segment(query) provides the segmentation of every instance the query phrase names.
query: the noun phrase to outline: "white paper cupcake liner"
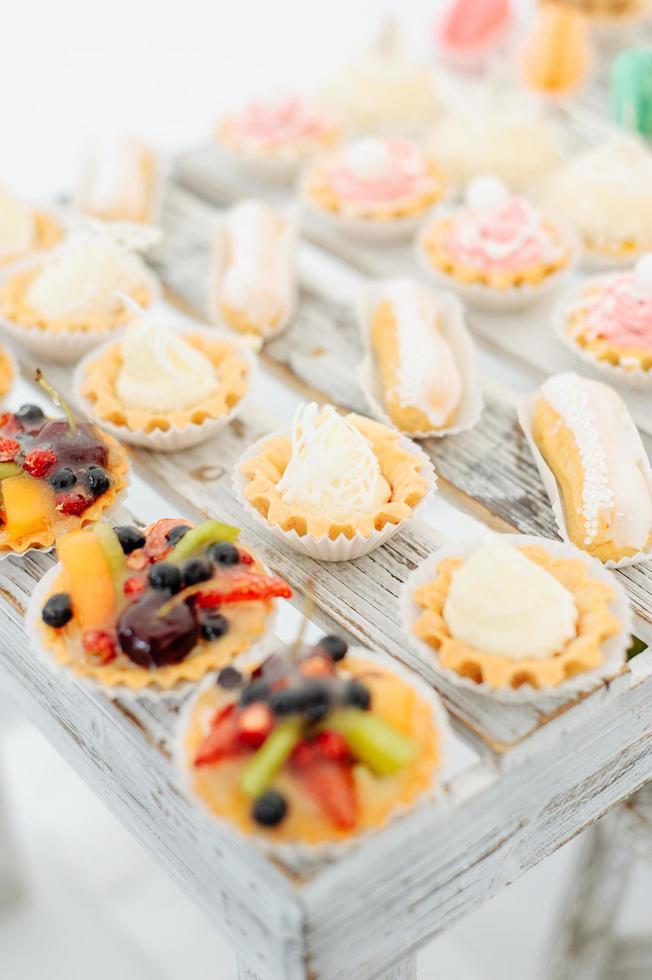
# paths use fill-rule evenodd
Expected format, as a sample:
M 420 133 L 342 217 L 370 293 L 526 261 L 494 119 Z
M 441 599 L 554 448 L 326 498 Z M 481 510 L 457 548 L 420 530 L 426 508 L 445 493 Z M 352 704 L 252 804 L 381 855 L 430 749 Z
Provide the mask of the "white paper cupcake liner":
M 634 253 L 630 252 L 620 257 L 603 253 L 583 247 L 580 254 L 580 264 L 585 271 L 602 272 L 618 270 L 627 268 L 631 266 L 641 257 L 651 251 L 650 244 L 648 243 Z
M 271 439 L 288 435 L 288 429 L 284 428 L 268 434 L 255 442 L 242 455 L 234 467 L 232 481 L 236 496 L 247 513 L 276 538 L 295 550 L 319 561 L 340 562 L 359 558 L 370 553 L 402 530 L 417 514 L 435 491 L 437 486 L 436 474 L 431 460 L 417 445 L 405 436 L 400 436 L 400 446 L 421 460 L 422 473 L 428 485 L 423 498 L 415 505 L 410 516 L 395 524 L 387 523 L 383 529 L 365 536 L 358 532 L 350 539 L 341 534 L 333 540 L 326 535 L 316 538 L 310 535 L 299 535 L 294 529 L 287 531 L 268 522 L 258 510 L 247 500 L 244 492 L 248 482 L 242 472 L 242 463 L 260 453 L 264 445 Z
M 248 836 L 263 853 L 282 864 L 290 872 L 300 875 L 308 874 L 320 865 L 336 860 L 395 821 L 430 801 L 436 800 L 442 808 L 446 806 L 447 799 L 440 785 L 440 775 L 445 764 L 451 733 L 447 714 L 436 692 L 417 675 L 406 668 L 395 659 L 381 652 L 355 646 L 349 648 L 349 656 L 373 660 L 390 667 L 393 673 L 416 690 L 431 705 L 433 724 L 439 733 L 440 765 L 432 774 L 431 783 L 418 798 L 411 803 L 397 806 L 378 827 L 357 833 L 344 841 L 309 844 L 301 842 L 275 842 L 261 832 Z M 205 687 L 215 684 L 215 675 L 205 678 L 195 695 L 184 704 L 179 719 L 178 731 L 173 753 L 182 789 L 192 799 L 199 799 L 194 792 L 185 756 L 184 737 L 191 720 L 196 702 Z M 206 813 L 226 831 L 240 837 L 245 836 L 236 825 L 225 818 L 214 814 L 205 806 Z M 237 660 L 236 665 L 244 666 L 243 661 Z
M 279 321 L 275 326 L 264 331 L 256 332 L 263 342 L 279 335 L 293 318 L 296 311 L 298 299 L 298 283 L 296 255 L 299 230 L 297 209 L 293 207 L 277 214 L 286 221 L 286 229 L 274 258 L 282 270 L 279 286 L 283 312 Z M 230 335 L 242 337 L 246 334 L 233 330 L 223 316 L 220 307 L 222 285 L 227 269 L 228 241 L 228 217 L 233 208 L 217 219 L 213 230 L 211 262 L 208 289 L 207 308 L 211 321 L 229 331 Z
M 118 341 L 113 339 L 87 354 L 76 367 L 73 376 L 73 396 L 81 411 L 97 425 L 122 442 L 160 452 L 174 452 L 192 447 L 213 438 L 236 417 L 241 413 L 250 397 L 257 369 L 257 358 L 249 347 L 239 342 L 237 337 L 218 328 L 207 328 L 189 324 L 181 328 L 174 328 L 179 333 L 201 333 L 210 338 L 220 337 L 236 348 L 248 365 L 248 390 L 226 414 L 216 419 L 205 419 L 201 424 L 189 423 L 185 428 L 171 427 L 165 430 L 157 429 L 150 432 L 129 429 L 127 425 L 118 425 L 102 418 L 97 414 L 94 404 L 82 395 L 81 388 L 88 366 L 107 349 Z
M 455 412 L 453 423 L 446 427 L 406 434 L 413 439 L 440 437 L 456 434 L 473 428 L 479 421 L 484 407 L 484 403 L 478 374 L 476 353 L 473 341 L 465 323 L 463 309 L 458 299 L 450 293 L 438 291 L 436 297 L 441 319 L 441 332 L 451 348 L 457 366 L 463 379 L 463 397 Z M 384 392 L 371 342 L 371 331 L 373 315 L 379 304 L 385 298 L 391 279 L 368 284 L 362 287 L 358 307 L 358 319 L 365 352 L 363 360 L 357 369 L 357 378 L 373 415 L 388 426 L 397 428 L 384 406 Z
M 567 527 L 561 498 L 555 476 L 545 461 L 533 436 L 533 419 L 538 396 L 537 392 L 520 397 L 517 407 L 517 416 L 548 496 L 559 531 L 565 542 L 572 544 Z M 622 558 L 617 561 L 609 560 L 603 563 L 608 568 L 622 568 L 652 559 L 652 548 L 629 557 Z M 644 447 L 640 441 L 640 455 L 645 464 L 644 475 L 652 496 L 652 471 Z M 588 553 L 580 550 L 580 554 L 592 557 Z M 635 430 L 639 440 L 638 431 Z
M 42 640 L 40 626 L 42 608 L 57 578 L 62 572 L 58 563 L 47 572 L 34 589 L 26 611 L 24 628 L 29 641 L 31 650 L 43 665 L 53 674 L 65 674 L 83 687 L 105 695 L 110 700 L 129 701 L 133 702 L 148 699 L 177 701 L 196 689 L 203 682 L 204 676 L 198 681 L 185 680 L 176 684 L 171 688 L 162 688 L 153 683 L 136 691 L 124 685 L 108 685 L 95 678 L 78 675 L 71 666 L 58 664 Z M 275 604 L 266 621 L 266 627 L 264 635 L 253 643 L 248 650 L 234 659 L 239 661 L 240 656 L 264 658 L 270 651 L 277 608 Z M 208 672 L 206 676 L 215 677 L 215 670 Z
M 217 143 L 218 150 L 230 167 L 240 171 L 246 176 L 256 181 L 274 184 L 292 184 L 303 166 L 314 154 L 300 154 L 286 151 L 268 152 L 240 149 L 239 150 L 218 138 Z
M 111 331 L 103 330 L 97 331 L 72 330 L 52 332 L 45 328 L 21 325 L 4 317 L 0 317 L 0 328 L 21 345 L 43 360 L 58 363 L 74 363 L 109 337 L 114 338 L 123 330 L 126 325 L 122 325 Z M 161 289 L 158 280 L 152 273 L 147 273 L 146 282 L 152 298 L 150 308 L 160 301 Z
M 562 344 L 577 357 L 597 371 L 604 375 L 606 379 L 613 383 L 639 389 L 652 388 L 652 369 L 646 371 L 638 367 L 627 369 L 619 365 L 614 365 L 604 360 L 599 359 L 575 341 L 567 329 L 570 313 L 592 282 L 598 282 L 602 280 L 603 276 L 597 276 L 583 281 L 578 285 L 555 306 L 552 319 L 553 327 L 555 334 Z
M 454 557 L 467 558 L 482 544 L 490 532 L 485 532 L 484 536 L 442 547 L 427 558 L 412 572 L 402 587 L 400 598 L 401 622 L 412 647 L 433 670 L 455 686 L 502 702 L 513 703 L 531 703 L 556 697 L 564 701 L 577 694 L 592 690 L 601 681 L 613 678 L 620 673 L 626 662 L 626 654 L 631 641 L 632 616 L 630 606 L 624 590 L 614 575 L 596 559 L 570 544 L 536 536 L 516 534 L 501 534 L 500 539 L 516 546 L 527 545 L 541 545 L 553 556 L 563 558 L 579 558 L 584 561 L 594 579 L 607 583 L 615 592 L 609 607 L 621 624 L 620 631 L 602 645 L 604 660 L 596 669 L 579 674 L 558 685 L 536 689 L 527 684 L 515 689 L 510 687 L 494 688 L 485 682 L 477 683 L 451 669 L 442 666 L 435 649 L 414 634 L 414 626 L 424 611 L 413 601 L 412 595 L 418 587 L 434 580 L 439 563 L 444 559 Z M 523 630 L 527 630 L 527 623 L 522 623 Z

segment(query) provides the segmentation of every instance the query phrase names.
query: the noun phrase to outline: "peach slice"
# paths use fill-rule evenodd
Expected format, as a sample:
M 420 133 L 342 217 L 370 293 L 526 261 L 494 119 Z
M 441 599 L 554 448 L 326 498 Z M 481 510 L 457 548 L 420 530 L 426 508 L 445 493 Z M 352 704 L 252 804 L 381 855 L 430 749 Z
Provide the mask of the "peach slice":
M 49 529 L 55 521 L 54 493 L 49 484 L 34 478 L 25 472 L 3 480 L 1 486 L 6 518 L 5 529 L 9 537 L 16 540 L 31 535 L 37 535 Z
M 98 537 L 90 530 L 72 531 L 61 537 L 57 545 L 57 553 L 65 573 L 75 617 L 83 630 L 90 629 L 104 628 L 112 624 L 116 615 L 116 600 L 114 583 L 104 550 Z

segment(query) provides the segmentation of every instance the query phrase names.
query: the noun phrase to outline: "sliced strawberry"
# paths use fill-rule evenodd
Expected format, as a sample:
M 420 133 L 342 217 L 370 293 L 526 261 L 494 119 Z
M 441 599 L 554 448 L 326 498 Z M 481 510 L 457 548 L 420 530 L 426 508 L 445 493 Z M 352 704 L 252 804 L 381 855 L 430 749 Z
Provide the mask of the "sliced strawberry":
M 314 740 L 301 740 L 294 748 L 290 757 L 290 761 L 295 767 L 306 768 L 315 764 L 319 759 L 319 753 Z
M 321 756 L 328 759 L 338 761 L 348 759 L 350 755 L 349 749 L 346 741 L 342 735 L 338 732 L 330 730 L 322 730 L 315 735 L 314 739 L 314 743 Z
M 20 451 L 21 447 L 20 443 L 16 440 L 9 438 L 0 438 L 0 462 L 13 462 Z
M 315 761 L 306 765 L 298 764 L 293 756 L 293 774 L 335 826 L 343 830 L 352 829 L 357 824 L 359 809 L 355 783 L 351 765 L 345 761 L 337 761 L 321 757 Z
M 78 516 L 83 513 L 89 505 L 89 501 L 81 494 L 74 492 L 68 492 L 56 495 L 55 500 L 56 509 L 62 513 L 71 516 Z
M 272 598 L 289 598 L 293 595 L 290 586 L 283 580 L 260 573 L 247 571 L 237 574 L 225 576 L 221 579 L 211 581 L 210 588 L 197 594 L 196 603 L 201 608 L 211 608 L 226 604 L 244 601 L 266 600 Z
M 160 519 L 150 526 L 146 532 L 145 554 L 152 560 L 160 560 L 172 549 L 173 545 L 166 538 L 167 533 L 174 527 L 181 525 L 192 527 L 192 522 L 182 518 Z
M 103 630 L 89 630 L 83 633 L 82 642 L 83 646 L 86 653 L 103 664 L 111 662 L 117 656 L 115 638 L 111 633 Z
M 256 749 L 264 743 L 274 726 L 274 717 L 269 707 L 264 702 L 255 702 L 241 710 L 238 714 L 237 721 L 240 742 L 246 747 Z
M 146 582 L 144 579 L 137 577 L 129 577 L 124 583 L 123 590 L 125 595 L 132 597 L 138 597 L 144 593 L 146 586 Z
M 23 469 L 35 478 L 42 478 L 50 471 L 57 462 L 57 456 L 55 452 L 48 448 L 34 448 L 27 453 L 23 462 Z
M 228 756 L 237 754 L 239 750 L 239 743 L 238 739 L 239 733 L 235 711 L 236 706 L 233 702 L 217 714 L 212 722 L 211 730 L 200 746 L 194 761 L 196 767 L 212 764 Z

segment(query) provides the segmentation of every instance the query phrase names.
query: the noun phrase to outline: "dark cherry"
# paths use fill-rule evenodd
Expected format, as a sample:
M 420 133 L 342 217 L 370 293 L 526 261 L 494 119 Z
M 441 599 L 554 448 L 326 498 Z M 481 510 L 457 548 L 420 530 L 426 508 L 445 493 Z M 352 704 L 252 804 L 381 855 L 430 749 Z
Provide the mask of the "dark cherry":
M 54 628 L 61 628 L 69 622 L 73 614 L 70 596 L 66 593 L 55 593 L 46 602 L 42 610 L 42 619 L 45 624 Z
M 95 465 L 90 465 L 87 469 L 84 475 L 84 479 L 93 499 L 95 499 L 107 492 L 111 485 L 110 477 L 102 467 Z
M 240 686 L 243 679 L 241 674 L 235 667 L 228 666 L 219 671 L 217 678 L 217 684 L 227 690 L 232 690 Z
M 56 453 L 59 465 L 78 466 L 87 466 L 94 464 L 104 467 L 108 459 L 108 447 L 100 441 L 93 427 L 87 423 L 78 423 L 74 435 L 70 431 L 67 420 L 54 420 L 46 423 L 39 432 L 35 444 L 39 446 L 50 446 Z
M 238 550 L 232 543 L 221 541 L 213 545 L 210 551 L 212 558 L 218 563 L 224 565 L 234 565 L 238 563 L 240 559 Z
M 325 651 L 331 657 L 334 662 L 339 662 L 346 656 L 348 649 L 348 644 L 344 639 L 334 634 L 330 634 L 323 637 L 319 640 L 317 645 L 320 649 Z
M 180 569 L 174 564 L 166 562 L 159 562 L 151 567 L 148 574 L 148 580 L 151 587 L 158 591 L 166 591 L 172 594 L 175 594 L 180 591 L 182 584 L 182 578 Z
M 62 492 L 71 489 L 77 483 L 77 477 L 73 470 L 68 467 L 64 467 L 55 471 L 53 475 L 49 479 L 49 483 L 56 492 Z
M 274 790 L 268 790 L 256 799 L 252 808 L 252 815 L 254 820 L 259 824 L 263 826 L 269 827 L 278 825 L 286 816 L 288 807 L 286 799 L 278 792 Z
M 161 593 L 147 593 L 143 598 L 127 607 L 118 621 L 117 628 L 118 641 L 122 650 L 133 662 L 142 667 L 151 668 L 181 662 L 195 646 L 199 638 L 199 625 L 192 608 L 185 602 L 178 603 L 164 616 L 158 615 L 162 602 Z
M 213 574 L 213 564 L 208 558 L 202 557 L 195 557 L 186 561 L 182 567 L 182 574 L 184 585 L 187 587 L 209 580 Z
M 176 544 L 190 529 L 189 525 L 182 524 L 172 527 L 165 536 L 167 541 L 172 545 Z
M 146 540 L 145 536 L 137 527 L 130 525 L 122 525 L 114 528 L 116 534 L 121 545 L 123 552 L 128 555 L 135 550 L 144 547 Z
M 365 710 L 370 709 L 371 701 L 371 694 L 368 688 L 364 684 L 354 679 L 347 682 L 344 687 L 342 694 L 343 704 Z
M 202 618 L 201 623 L 201 634 L 204 639 L 211 641 L 219 639 L 228 632 L 229 626 L 228 620 L 221 613 L 209 613 Z
M 39 406 L 32 404 L 25 404 L 15 413 L 15 417 L 25 431 L 29 431 L 42 426 L 45 419 L 44 413 Z

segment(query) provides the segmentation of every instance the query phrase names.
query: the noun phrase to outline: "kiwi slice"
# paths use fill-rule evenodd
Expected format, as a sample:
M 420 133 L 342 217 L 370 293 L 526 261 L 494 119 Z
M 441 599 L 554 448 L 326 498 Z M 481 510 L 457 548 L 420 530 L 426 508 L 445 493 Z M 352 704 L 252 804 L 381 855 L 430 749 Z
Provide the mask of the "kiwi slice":
M 240 775 L 240 789 L 251 798 L 257 798 L 268 788 L 277 773 L 282 767 L 300 738 L 302 730 L 302 722 L 300 718 L 295 717 L 282 722 L 273 730 L 260 748 L 247 764 Z
M 16 476 L 22 472 L 22 469 L 20 465 L 14 462 L 0 462 L 0 480 Z
M 372 712 L 354 708 L 342 708 L 331 713 L 321 727 L 339 732 L 345 739 L 352 754 L 377 775 L 392 775 L 404 767 L 416 755 L 417 747 L 414 741 L 401 734 Z
M 107 562 L 116 591 L 118 590 L 124 573 L 125 565 L 125 556 L 119 540 L 112 526 L 107 523 L 102 522 L 95 525 L 93 530 L 98 539 L 106 558 Z
M 216 520 L 208 520 L 190 529 L 178 542 L 171 551 L 166 560 L 174 562 L 182 562 L 216 542 L 221 541 L 233 542 L 239 537 L 240 529 Z

